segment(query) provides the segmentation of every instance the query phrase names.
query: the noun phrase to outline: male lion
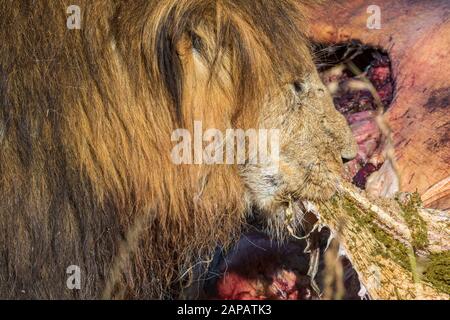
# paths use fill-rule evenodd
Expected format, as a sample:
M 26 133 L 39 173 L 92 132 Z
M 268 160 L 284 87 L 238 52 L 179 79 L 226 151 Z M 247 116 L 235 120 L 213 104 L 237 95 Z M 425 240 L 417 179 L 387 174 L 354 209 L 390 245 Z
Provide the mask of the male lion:
M 97 298 L 101 297 L 156 298 L 176 297 L 195 266 L 208 260 L 217 245 L 226 246 L 239 232 L 252 208 L 257 208 L 268 221 L 279 219 L 288 198 L 319 199 L 331 197 L 343 160 L 355 156 L 355 145 L 344 118 L 334 109 L 332 101 L 316 72 L 305 38 L 304 3 L 291 0 L 133 0 L 77 0 L 82 13 L 80 31 L 66 28 L 67 10 L 72 1 L 61 0 L 21 1 L 0 0 L 0 298 Z M 197 119 L 206 128 L 277 128 L 281 130 L 279 171 L 272 170 L 272 165 L 175 165 L 171 160 L 171 133 L 178 128 L 191 129 Z M 81 279 L 72 278 L 77 270 L 78 265 Z

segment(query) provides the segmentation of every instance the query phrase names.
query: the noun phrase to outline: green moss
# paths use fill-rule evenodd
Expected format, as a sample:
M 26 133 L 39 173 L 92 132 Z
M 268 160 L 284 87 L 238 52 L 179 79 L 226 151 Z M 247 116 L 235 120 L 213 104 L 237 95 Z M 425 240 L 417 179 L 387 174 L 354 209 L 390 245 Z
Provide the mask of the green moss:
M 420 249 L 424 248 L 428 245 L 427 230 L 426 224 L 419 215 L 418 210 L 422 205 L 419 194 L 412 194 L 406 203 L 400 203 L 401 209 L 403 210 L 406 221 L 411 230 L 414 239 L 412 248 L 397 240 L 381 228 L 374 223 L 376 215 L 373 211 L 362 208 L 350 198 L 346 197 L 341 198 L 335 197 L 331 200 L 331 207 L 324 206 L 328 214 L 334 214 L 333 208 L 341 207 L 356 223 L 355 231 L 365 230 L 369 230 L 374 236 L 378 243 L 372 253 L 374 257 L 380 256 L 393 261 L 406 270 L 412 273 L 413 281 L 420 281 L 417 271 L 416 261 L 416 257 L 413 249 Z M 422 279 L 432 284 L 435 288 L 444 292 L 450 294 L 450 250 L 442 253 L 429 255 L 426 269 L 423 273 Z
M 388 259 L 392 259 L 405 269 L 411 272 L 411 265 L 410 261 L 412 252 L 407 246 L 395 239 L 381 228 L 376 225 L 374 221 L 376 214 L 372 211 L 363 210 L 349 198 L 343 198 L 342 205 L 343 209 L 353 217 L 361 229 L 368 229 L 381 244 L 375 248 L 374 255 L 380 255 Z
M 417 192 L 412 194 L 411 194 L 405 202 L 402 202 L 397 199 L 397 200 L 403 212 L 404 219 L 410 230 L 412 239 L 411 244 L 415 250 L 422 250 L 426 248 L 429 244 L 427 227 L 426 223 L 423 219 L 419 214 L 418 209 L 422 206 L 422 202 L 420 196 Z
M 445 252 L 432 254 L 428 257 L 428 261 L 426 265 L 426 268 L 423 274 L 423 279 L 431 283 L 435 287 L 440 290 L 450 295 L 450 251 L 443 251 Z

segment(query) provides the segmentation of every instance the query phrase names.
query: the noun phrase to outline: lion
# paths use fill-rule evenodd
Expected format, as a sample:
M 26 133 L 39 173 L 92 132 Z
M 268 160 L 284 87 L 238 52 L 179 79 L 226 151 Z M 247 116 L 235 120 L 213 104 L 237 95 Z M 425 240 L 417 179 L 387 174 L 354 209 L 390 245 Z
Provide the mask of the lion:
M 282 0 L 215 0 L 117 0 L 77 1 L 82 13 L 80 30 L 68 30 L 66 9 L 72 4 L 68 0 L 12 1 L 1 0 L 0 49 L 0 298 L 86 299 L 109 298 L 177 298 L 192 279 L 193 270 L 207 264 L 216 247 L 226 248 L 239 234 L 249 215 L 258 213 L 271 226 L 281 219 L 288 199 L 327 199 L 335 193 L 335 184 L 341 173 L 344 160 L 355 157 L 356 146 L 346 120 L 334 108 L 331 97 L 320 80 L 307 41 L 306 1 Z M 211 165 L 176 165 L 171 161 L 172 133 L 178 128 L 192 129 L 194 121 L 202 121 L 204 126 L 225 130 L 229 128 L 276 128 L 280 130 L 280 154 L 277 171 L 272 170 L 273 164 Z M 79 279 L 73 283 L 71 270 L 78 270 Z

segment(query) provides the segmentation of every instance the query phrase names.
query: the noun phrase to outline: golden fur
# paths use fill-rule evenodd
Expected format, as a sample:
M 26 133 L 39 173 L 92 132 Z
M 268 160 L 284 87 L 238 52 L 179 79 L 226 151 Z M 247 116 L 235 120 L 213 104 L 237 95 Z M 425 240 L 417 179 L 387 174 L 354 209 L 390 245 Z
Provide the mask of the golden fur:
M 195 264 L 208 258 L 217 246 L 225 246 L 238 234 L 251 208 L 258 208 L 268 219 L 281 214 L 286 197 L 314 198 L 330 196 L 334 191 L 333 185 L 342 167 L 341 157 L 353 157 L 355 147 L 344 118 L 334 110 L 331 99 L 318 78 L 305 38 L 306 23 L 303 18 L 303 4 L 293 0 L 144 0 L 126 1 L 116 0 L 76 1 L 83 13 L 81 30 L 67 30 L 66 9 L 72 2 L 63 0 L 13 1 L 0 0 L 0 298 L 97 298 L 103 295 L 133 298 L 176 297 Z M 272 177 L 261 165 L 232 166 L 174 165 L 170 158 L 172 131 L 178 127 L 192 130 L 193 120 L 201 120 L 204 126 L 224 130 L 228 128 L 281 128 L 281 153 L 280 172 Z M 68 290 L 66 268 L 77 264 L 82 270 L 82 290 Z

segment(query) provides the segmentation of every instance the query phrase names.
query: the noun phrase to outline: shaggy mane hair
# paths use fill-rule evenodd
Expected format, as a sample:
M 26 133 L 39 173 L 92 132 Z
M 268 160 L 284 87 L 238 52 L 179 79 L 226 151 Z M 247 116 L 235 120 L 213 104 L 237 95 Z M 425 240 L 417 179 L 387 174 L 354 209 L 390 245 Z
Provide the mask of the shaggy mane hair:
M 76 0 L 82 11 L 82 30 L 67 30 L 67 9 L 73 2 L 64 0 L 18 1 L 0 0 L 0 298 L 98 298 L 102 297 L 157 298 L 177 297 L 183 286 L 188 285 L 195 266 L 206 262 L 217 246 L 226 247 L 241 231 L 249 205 L 240 176 L 234 166 L 175 166 L 170 159 L 171 133 L 179 127 L 191 128 L 195 119 L 202 119 L 206 125 L 216 128 L 248 128 L 256 125 L 255 114 L 268 88 L 283 81 L 284 70 L 297 75 L 303 71 L 302 56 L 309 54 L 305 40 L 304 2 L 291 0 L 134 0 Z M 71 264 L 81 267 L 81 290 L 69 290 L 66 285 L 67 269 Z M 207 71 L 207 81 L 200 82 L 189 67 L 193 52 L 200 56 Z M 200 84 L 206 88 L 200 96 L 192 90 Z M 189 102 L 195 98 L 198 104 L 194 106 Z

